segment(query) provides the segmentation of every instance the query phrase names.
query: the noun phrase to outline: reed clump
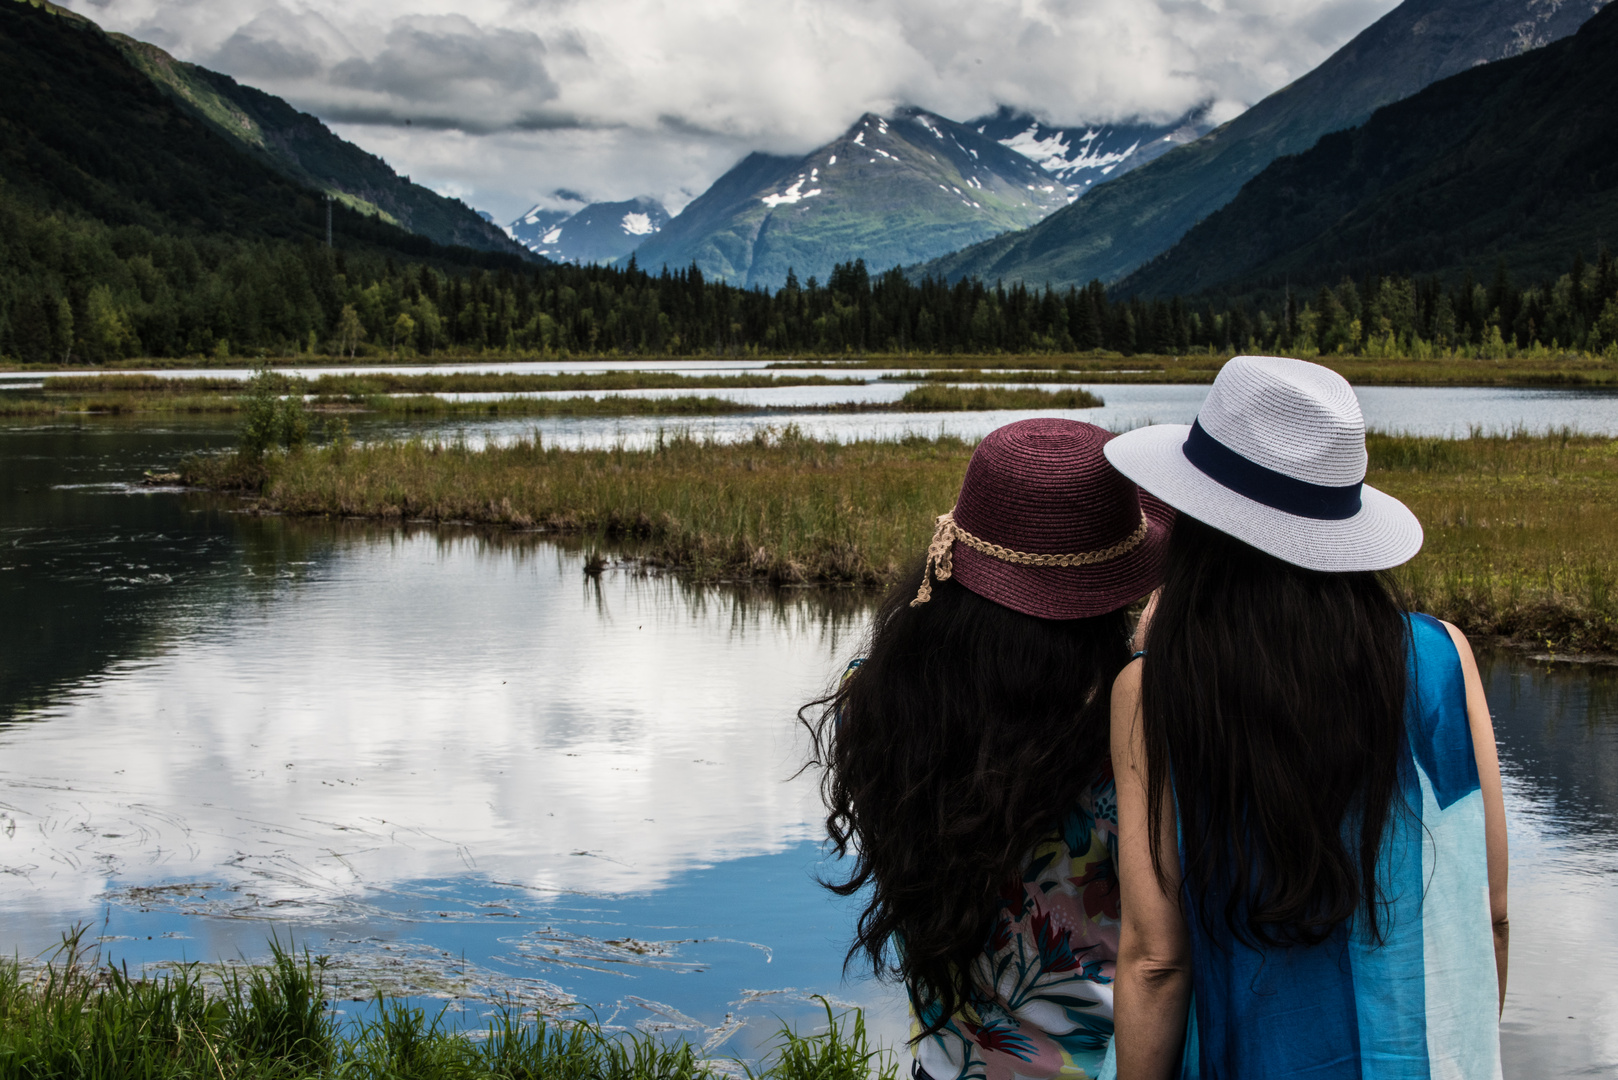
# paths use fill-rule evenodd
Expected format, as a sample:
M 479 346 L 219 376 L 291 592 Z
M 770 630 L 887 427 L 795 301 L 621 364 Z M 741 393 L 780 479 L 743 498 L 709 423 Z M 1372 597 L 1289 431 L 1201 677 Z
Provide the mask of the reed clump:
M 324 960 L 271 943 L 272 961 L 213 989 L 204 984 L 199 965 L 185 965 L 155 979 L 130 975 L 125 969 L 88 963 L 80 929 L 65 936 L 63 947 L 42 971 L 27 974 L 17 962 L 0 963 L 0 1078 L 7 1080 L 276 1080 L 342 1078 L 357 1080 L 446 1080 L 544 1078 L 548 1080 L 729 1080 L 739 1072 L 754 1080 L 895 1080 L 898 1070 L 892 1053 L 871 1045 L 859 1011 L 838 1015 L 827 1005 L 827 1030 L 806 1036 L 783 1027 L 774 1050 L 756 1065 L 706 1058 L 689 1042 L 606 1032 L 592 1022 L 541 1017 L 526 1021 L 516 1005 L 497 1010 L 481 1030 L 455 1029 L 444 1016 L 400 1001 L 378 1000 L 368 1017 L 342 1024 L 328 1008 L 323 980 Z
M 1101 398 L 1081 388 L 1051 391 L 1036 387 L 990 386 L 963 387 L 951 385 L 924 385 L 905 392 L 898 406 L 905 411 L 1069 410 L 1101 407 L 1104 403 Z
M 647 565 L 683 570 L 698 580 L 752 580 L 788 585 L 886 586 L 925 549 L 936 515 L 952 507 L 973 444 L 950 437 L 840 443 L 810 439 L 790 425 L 730 444 L 674 433 L 645 448 L 566 449 L 544 446 L 538 436 L 478 451 L 461 442 L 402 441 L 357 445 L 345 441 L 245 463 L 236 454 L 192 459 L 183 470 L 188 483 L 251 490 L 256 507 L 278 513 L 460 522 L 585 534 L 632 545 Z M 1470 634 L 1505 637 L 1562 651 L 1618 651 L 1618 442 L 1574 433 L 1487 435 L 1477 432 L 1450 440 L 1372 434 L 1369 482 L 1405 501 L 1423 523 L 1427 537 L 1422 554 L 1394 575 L 1414 607 L 1453 621 Z
M 949 509 L 972 445 L 959 439 L 918 437 L 844 444 L 811 439 L 791 425 L 761 431 L 748 441 L 724 443 L 675 431 L 645 448 L 563 449 L 544 445 L 538 435 L 478 450 L 462 442 L 417 440 L 335 445 L 245 463 L 238 454 L 192 458 L 181 469 L 188 483 L 211 487 L 254 489 L 258 507 L 280 513 L 464 522 L 595 535 L 610 540 L 632 540 L 646 564 L 685 570 L 704 580 L 754 579 L 781 584 L 882 585 L 897 576 L 901 564 L 923 548 L 935 516 Z

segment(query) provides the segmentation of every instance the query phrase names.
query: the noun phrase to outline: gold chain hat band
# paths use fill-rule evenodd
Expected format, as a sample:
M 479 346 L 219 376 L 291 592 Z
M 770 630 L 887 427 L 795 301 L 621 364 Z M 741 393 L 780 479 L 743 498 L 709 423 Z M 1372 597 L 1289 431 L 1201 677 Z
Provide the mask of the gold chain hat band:
M 1046 567 L 1074 567 L 1098 564 L 1119 557 L 1140 545 L 1148 535 L 1149 524 L 1144 512 L 1134 532 L 1116 544 L 1099 551 L 1073 554 L 1047 554 L 1020 552 L 984 540 L 966 531 L 954 521 L 953 510 L 937 517 L 934 535 L 929 545 L 923 580 L 911 607 L 927 603 L 932 595 L 932 578 L 942 582 L 953 575 L 952 553 L 954 543 L 958 540 L 975 550 L 1001 561 L 1019 565 Z

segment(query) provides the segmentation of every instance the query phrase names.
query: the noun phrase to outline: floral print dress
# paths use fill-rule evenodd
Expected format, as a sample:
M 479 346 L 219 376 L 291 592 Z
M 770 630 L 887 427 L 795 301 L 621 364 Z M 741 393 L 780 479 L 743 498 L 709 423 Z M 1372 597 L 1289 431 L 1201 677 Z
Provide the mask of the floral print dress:
M 1032 849 L 1020 879 L 1006 882 L 993 931 L 974 967 L 975 996 L 939 1031 L 915 1043 L 916 1073 L 932 1080 L 1016 1080 L 1020 1078 L 1092 1078 L 1098 1076 L 1113 1029 L 1113 983 L 1120 931 L 1119 887 L 1116 873 L 1117 809 L 1111 762 L 1051 836 Z M 913 1034 L 919 1034 L 923 1025 L 913 1017 Z

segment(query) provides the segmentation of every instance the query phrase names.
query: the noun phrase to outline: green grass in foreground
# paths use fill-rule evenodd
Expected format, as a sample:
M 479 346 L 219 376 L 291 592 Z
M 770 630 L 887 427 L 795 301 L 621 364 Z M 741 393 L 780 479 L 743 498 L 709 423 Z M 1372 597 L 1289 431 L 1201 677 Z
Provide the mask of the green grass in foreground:
M 481 1077 L 515 1080 L 726 1080 L 737 1063 L 705 1059 L 691 1044 L 635 1035 L 611 1035 L 590 1023 L 523 1018 L 520 1002 L 498 1012 L 483 1029 L 461 1034 L 419 1008 L 381 1000 L 373 1017 L 341 1026 L 326 1009 L 319 961 L 273 947 L 273 962 L 210 992 L 194 965 L 155 979 L 138 979 L 117 968 L 86 965 L 75 934 L 68 936 L 57 961 L 30 978 L 15 962 L 0 965 L 0 1080 L 254 1080 L 276 1078 L 351 1078 L 355 1080 L 452 1080 Z M 895 1055 L 871 1046 L 859 1011 L 837 1015 L 827 1006 L 827 1031 L 805 1036 L 783 1028 L 773 1051 L 759 1064 L 741 1066 L 750 1080 L 896 1080 Z
M 806 438 L 790 426 L 734 445 L 675 435 L 648 449 L 565 450 L 546 447 L 536 438 L 482 451 L 443 442 L 342 443 L 269 457 L 256 464 L 230 455 L 191 459 L 183 469 L 189 483 L 254 491 L 259 508 L 288 514 L 452 521 L 633 539 L 649 564 L 687 571 L 699 580 L 757 580 L 785 584 L 885 586 L 926 549 L 935 516 L 951 507 L 973 445 L 953 438 L 835 443 Z M 1427 531 L 1424 551 L 1397 575 L 1414 607 L 1454 621 L 1469 633 L 1551 645 L 1562 651 L 1618 649 L 1618 443 L 1568 434 L 1442 440 L 1372 434 L 1370 482 L 1410 504 Z

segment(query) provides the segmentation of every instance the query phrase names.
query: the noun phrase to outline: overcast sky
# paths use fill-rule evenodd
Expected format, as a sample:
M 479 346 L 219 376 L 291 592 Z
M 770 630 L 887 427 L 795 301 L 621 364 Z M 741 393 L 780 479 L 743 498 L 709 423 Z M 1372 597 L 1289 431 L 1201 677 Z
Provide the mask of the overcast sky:
M 414 179 L 508 220 L 561 188 L 596 200 L 655 195 L 676 210 L 751 149 L 802 153 L 837 135 L 862 113 L 913 103 L 963 121 L 1007 104 L 1060 124 L 1142 117 L 1169 119 L 1209 99 L 1222 120 L 1299 76 L 1393 6 L 1394 0 L 370 0 L 312 3 L 295 0 L 68 0 L 66 4 L 103 24 L 286 98 Z

